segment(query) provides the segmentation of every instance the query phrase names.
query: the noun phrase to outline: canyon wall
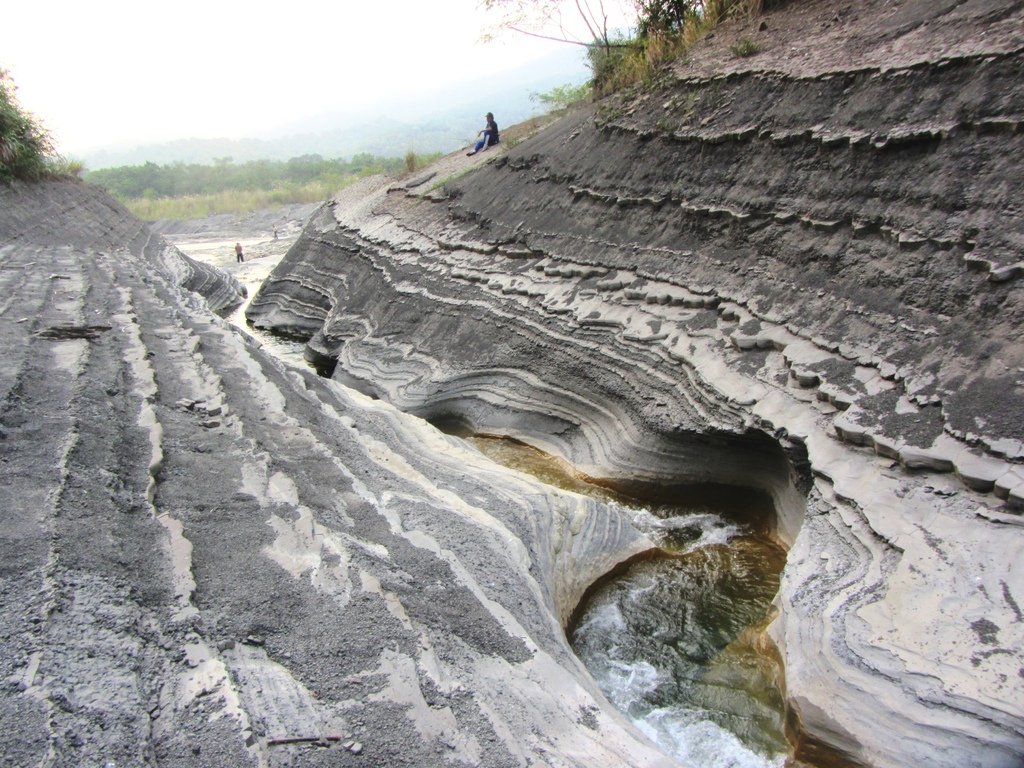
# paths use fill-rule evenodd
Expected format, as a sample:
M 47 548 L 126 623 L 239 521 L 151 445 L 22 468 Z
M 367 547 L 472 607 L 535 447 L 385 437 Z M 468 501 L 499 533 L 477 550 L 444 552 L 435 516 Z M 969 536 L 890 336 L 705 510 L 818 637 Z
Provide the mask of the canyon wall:
M 1024 346 L 1020 341 L 1024 263 L 1024 87 L 1024 3 L 1002 0 L 792 3 L 750 21 L 731 20 L 656 78 L 566 116 L 528 140 L 468 159 L 458 154 L 403 182 L 368 179 L 323 206 L 247 311 L 255 325 L 308 337 L 308 356 L 340 380 L 415 415 L 525 440 L 599 477 L 661 483 L 718 483 L 758 488 L 772 495 L 790 552 L 771 632 L 785 660 L 788 701 L 808 736 L 865 765 L 1016 766 L 1024 755 L 1024 579 L 1018 562 L 1024 547 Z M 748 39 L 757 55 L 735 54 Z
M 312 370 L 288 368 L 215 312 L 241 300 L 233 278 L 185 258 L 97 188 L 71 182 L 0 187 L 0 744 L 4 766 L 252 766 L 516 766 L 673 765 L 607 704 L 565 641 L 560 620 L 596 578 L 654 545 L 610 507 L 503 470 L 463 443 L 404 413 L 319 377 Z

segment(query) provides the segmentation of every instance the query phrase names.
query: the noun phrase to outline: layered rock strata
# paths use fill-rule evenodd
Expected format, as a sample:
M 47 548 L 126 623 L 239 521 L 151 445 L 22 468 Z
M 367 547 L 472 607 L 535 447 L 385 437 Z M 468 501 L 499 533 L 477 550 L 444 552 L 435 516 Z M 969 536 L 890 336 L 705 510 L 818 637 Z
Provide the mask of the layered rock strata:
M 610 507 L 497 467 L 476 451 L 416 419 L 306 371 L 287 368 L 211 311 L 201 296 L 183 286 L 202 273 L 208 297 L 224 296 L 233 282 L 217 270 L 201 269 L 168 250 L 106 196 L 84 185 L 47 184 L 0 191 L 0 350 L 0 757 L 10 766 L 383 766 L 672 765 L 606 704 L 567 645 L 560 622 L 596 577 L 653 545 Z
M 111 197 L 97 194 L 95 189 L 83 184 L 55 183 L 39 183 L 0 189 L 0 244 L 79 248 L 95 252 L 127 252 L 132 257 L 147 260 L 170 274 L 178 285 L 202 297 L 205 304 L 215 312 L 222 313 L 240 305 L 246 296 L 246 289 L 230 275 L 188 257 L 129 213 L 126 208 Z
M 255 324 L 308 336 L 309 357 L 336 366 L 333 376 L 427 419 L 461 421 L 479 431 L 515 436 L 570 460 L 590 475 L 663 483 L 727 483 L 759 488 L 772 495 L 790 552 L 771 632 L 786 660 L 788 698 L 808 734 L 866 765 L 1015 766 L 1024 755 L 1024 578 L 1018 564 L 1024 545 L 1020 507 L 1024 502 L 1024 347 L 1017 338 L 1022 319 L 1024 103 L 1024 3 L 1000 1 L 920 2 L 791 3 L 754 21 L 725 25 L 657 81 L 603 101 L 494 156 L 447 158 L 429 173 L 394 185 L 380 179 L 346 191 L 322 209 L 248 311 Z M 729 52 L 745 37 L 761 51 L 748 59 Z

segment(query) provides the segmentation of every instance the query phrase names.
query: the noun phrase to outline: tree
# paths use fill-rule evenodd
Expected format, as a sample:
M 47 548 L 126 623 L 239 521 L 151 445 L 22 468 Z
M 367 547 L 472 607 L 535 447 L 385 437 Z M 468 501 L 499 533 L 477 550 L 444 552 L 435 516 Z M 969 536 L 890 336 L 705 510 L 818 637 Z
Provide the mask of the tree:
M 530 99 L 539 103 L 549 110 L 557 110 L 566 109 L 587 100 L 590 94 L 590 87 L 587 83 L 579 85 L 563 85 L 557 86 L 546 92 L 536 92 L 531 94 Z
M 502 14 L 496 28 L 511 30 L 522 34 L 594 48 L 631 47 L 632 43 L 619 40 L 613 42 L 616 30 L 609 28 L 609 8 L 618 9 L 617 18 L 623 20 L 628 19 L 638 38 L 642 40 L 653 34 L 668 34 L 681 32 L 689 21 L 699 21 L 713 18 L 716 23 L 732 6 L 746 6 L 753 11 L 758 10 L 762 4 L 761 0 L 617 0 L 593 0 L 481 0 L 483 8 Z M 570 29 L 581 24 L 590 38 L 583 40 Z
M 696 15 L 703 10 L 702 3 L 697 0 L 636 0 L 638 19 L 637 32 L 640 37 L 645 37 L 654 32 L 677 32 L 683 28 L 688 15 L 692 14 Z
M 609 27 L 609 13 L 604 0 L 482 0 L 482 6 L 487 10 L 497 12 L 502 16 L 496 26 L 500 29 L 506 29 L 525 35 L 583 46 L 588 48 L 601 47 L 607 52 L 610 48 L 624 45 L 620 42 L 614 42 Z M 584 40 L 572 30 L 581 23 L 590 39 Z
M 688 23 L 694 22 L 705 27 L 715 25 L 732 13 L 742 13 L 753 16 L 761 12 L 765 0 L 634 0 L 637 12 L 637 33 L 639 37 L 645 38 L 653 34 L 670 34 L 682 32 Z
M 497 28 L 586 47 L 592 75 L 591 85 L 595 94 L 600 95 L 647 78 L 665 63 L 678 57 L 690 44 L 730 15 L 742 14 L 751 17 L 761 12 L 769 0 L 480 0 L 483 8 L 503 13 Z M 609 23 L 608 3 L 629 6 L 629 14 L 619 16 L 614 24 Z M 582 26 L 579 35 L 573 35 L 569 19 Z

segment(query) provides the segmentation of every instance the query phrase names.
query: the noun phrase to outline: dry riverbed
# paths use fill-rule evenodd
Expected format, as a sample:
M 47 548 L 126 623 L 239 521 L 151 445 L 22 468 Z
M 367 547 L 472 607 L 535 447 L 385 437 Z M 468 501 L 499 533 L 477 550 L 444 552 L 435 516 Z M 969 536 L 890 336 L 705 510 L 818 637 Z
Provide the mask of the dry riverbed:
M 302 345 L 262 333 L 248 326 L 245 319 L 246 308 L 259 288 L 297 239 L 308 215 L 319 206 L 314 204 L 288 207 L 277 212 L 254 213 L 246 217 L 213 216 L 203 220 L 172 222 L 157 222 L 155 228 L 181 251 L 196 260 L 224 270 L 241 283 L 247 291 L 246 301 L 231 312 L 226 318 L 233 324 L 260 338 L 264 343 L 272 345 L 279 357 L 294 363 L 301 361 Z M 243 246 L 244 262 L 238 262 L 235 253 L 236 242 Z

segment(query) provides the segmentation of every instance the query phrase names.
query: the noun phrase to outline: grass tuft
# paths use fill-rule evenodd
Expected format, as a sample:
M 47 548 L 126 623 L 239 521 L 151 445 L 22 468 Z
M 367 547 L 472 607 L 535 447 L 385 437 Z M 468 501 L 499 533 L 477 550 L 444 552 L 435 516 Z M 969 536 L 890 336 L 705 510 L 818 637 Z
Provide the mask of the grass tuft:
M 752 56 L 758 53 L 761 49 L 759 45 L 748 38 L 743 38 L 737 43 L 731 46 L 730 50 L 735 56 L 743 58 Z
M 7 71 L 0 68 L 0 183 L 9 185 L 16 180 L 29 181 L 47 178 L 78 178 L 85 169 L 81 163 L 68 160 L 56 153 L 49 134 L 34 116 L 24 110 L 17 101 L 16 88 Z
M 667 64 L 684 56 L 691 47 L 728 18 L 752 18 L 762 12 L 763 0 L 703 0 L 692 3 L 679 25 L 668 29 L 643 25 L 644 34 L 636 37 L 613 40 L 608 46 L 594 45 L 589 50 L 594 96 L 604 96 L 634 85 L 649 85 L 657 81 L 659 71 Z M 750 40 L 737 55 L 750 56 L 761 49 Z

